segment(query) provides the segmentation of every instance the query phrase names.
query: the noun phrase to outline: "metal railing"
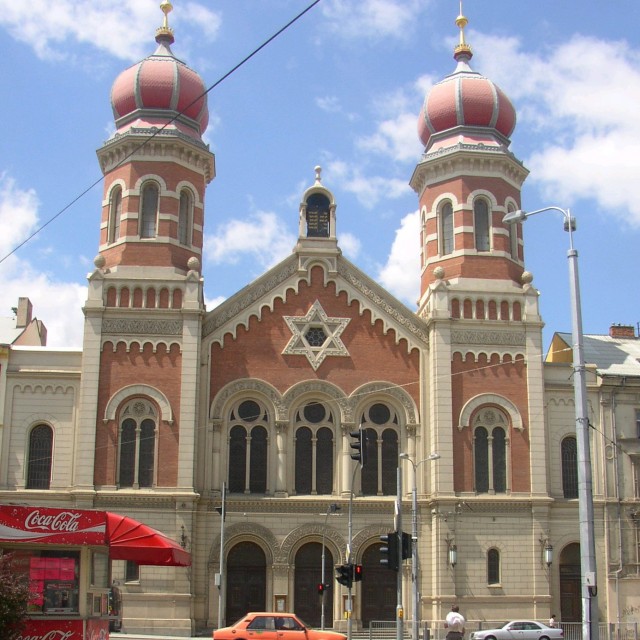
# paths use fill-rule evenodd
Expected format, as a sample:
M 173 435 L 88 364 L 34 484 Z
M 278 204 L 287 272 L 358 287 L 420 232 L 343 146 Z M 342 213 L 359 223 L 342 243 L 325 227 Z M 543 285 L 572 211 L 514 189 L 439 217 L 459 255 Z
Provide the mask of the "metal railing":
M 630 623 L 599 623 L 599 635 L 601 640 L 640 640 L 640 622 Z M 396 636 L 396 621 L 371 621 L 369 627 L 367 636 L 366 631 L 358 636 L 368 638 L 368 640 L 394 640 Z M 422 621 L 419 625 L 420 640 L 444 640 L 446 636 L 446 631 L 443 620 L 439 621 Z M 491 621 L 472 621 L 466 621 L 465 630 L 465 638 L 469 638 L 472 632 L 484 629 L 498 628 L 504 625 L 505 620 Z M 564 633 L 564 640 L 582 640 L 582 622 L 563 622 L 558 624 Z M 403 638 L 409 640 L 411 636 L 411 620 L 405 620 L 403 627 Z

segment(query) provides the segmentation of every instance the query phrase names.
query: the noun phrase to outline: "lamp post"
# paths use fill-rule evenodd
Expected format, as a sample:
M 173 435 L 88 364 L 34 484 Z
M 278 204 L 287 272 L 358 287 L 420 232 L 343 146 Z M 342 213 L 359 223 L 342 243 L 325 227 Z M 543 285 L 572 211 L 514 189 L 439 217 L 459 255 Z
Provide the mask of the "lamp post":
M 569 211 L 556 206 L 549 206 L 530 212 L 519 210 L 507 213 L 502 220 L 507 224 L 521 222 L 533 215 L 547 211 L 557 211 L 564 216 L 564 230 L 569 233 L 569 248 L 568 252 L 571 302 L 572 324 L 575 417 L 578 464 L 578 489 L 580 532 L 580 546 L 582 585 L 582 639 L 587 640 L 599 640 L 594 525 L 594 518 L 588 413 L 580 295 L 577 258 L 578 254 L 573 245 L 573 232 L 576 228 L 575 219 Z
M 215 577 L 215 581 L 219 591 L 218 606 L 218 628 L 224 627 L 224 619 L 223 617 L 226 594 L 225 589 L 225 560 L 224 555 L 225 533 L 226 507 L 226 483 L 223 482 L 221 494 L 221 506 L 214 509 L 221 515 L 220 542 L 220 571 Z
M 341 509 L 340 505 L 333 503 L 327 507 L 322 534 L 322 548 L 321 571 L 321 579 L 323 587 L 321 597 L 321 629 L 325 630 L 325 597 L 326 587 L 325 562 L 326 553 L 325 542 L 325 534 L 328 518 L 330 514 L 334 514 Z
M 417 468 L 422 464 L 429 461 L 435 460 L 440 458 L 440 454 L 436 453 L 432 453 L 426 458 L 416 463 L 411 459 L 407 453 L 400 453 L 398 457 L 411 463 L 413 472 L 412 493 L 412 580 L 413 612 L 412 635 L 413 640 L 419 640 L 419 623 L 420 599 L 418 587 L 418 572 L 419 568 L 418 559 L 418 538 L 417 515 Z

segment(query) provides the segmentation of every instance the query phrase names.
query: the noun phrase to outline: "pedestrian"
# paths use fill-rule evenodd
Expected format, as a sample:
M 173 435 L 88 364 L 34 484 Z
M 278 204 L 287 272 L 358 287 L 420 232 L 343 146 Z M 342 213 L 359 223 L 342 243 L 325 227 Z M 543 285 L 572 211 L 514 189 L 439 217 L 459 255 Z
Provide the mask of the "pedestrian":
M 444 625 L 447 630 L 446 640 L 462 640 L 465 630 L 465 619 L 462 614 L 459 613 L 459 606 L 455 604 L 451 607 L 451 611 L 446 616 Z
M 557 625 L 556 614 L 552 614 L 549 621 L 549 627 L 553 628 L 557 628 Z

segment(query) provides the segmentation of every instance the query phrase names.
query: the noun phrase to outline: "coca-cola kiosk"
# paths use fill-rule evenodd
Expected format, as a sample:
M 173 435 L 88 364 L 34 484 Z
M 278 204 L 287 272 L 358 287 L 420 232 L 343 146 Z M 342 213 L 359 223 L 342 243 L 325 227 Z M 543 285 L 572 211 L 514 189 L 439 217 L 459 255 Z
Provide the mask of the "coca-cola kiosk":
M 42 640 L 101 640 L 109 638 L 109 622 L 121 612 L 113 610 L 114 595 L 111 590 L 110 561 L 114 559 L 129 560 L 142 564 L 174 566 L 190 566 L 190 555 L 183 548 L 160 532 L 126 516 L 103 511 L 53 508 L 29 506 L 0 505 L 0 553 L 11 553 L 13 558 L 12 567 L 28 576 L 34 596 L 29 604 L 29 619 L 22 638 Z

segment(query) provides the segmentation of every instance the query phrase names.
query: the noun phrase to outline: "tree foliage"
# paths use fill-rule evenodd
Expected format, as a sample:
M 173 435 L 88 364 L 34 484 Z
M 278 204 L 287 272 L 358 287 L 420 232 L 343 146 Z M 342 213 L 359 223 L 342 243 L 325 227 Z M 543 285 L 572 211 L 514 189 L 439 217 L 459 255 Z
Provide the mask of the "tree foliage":
M 23 628 L 27 613 L 28 604 L 31 597 L 29 578 L 24 572 L 14 569 L 12 553 L 0 555 L 0 639 L 5 640 L 14 640 L 18 638 Z

